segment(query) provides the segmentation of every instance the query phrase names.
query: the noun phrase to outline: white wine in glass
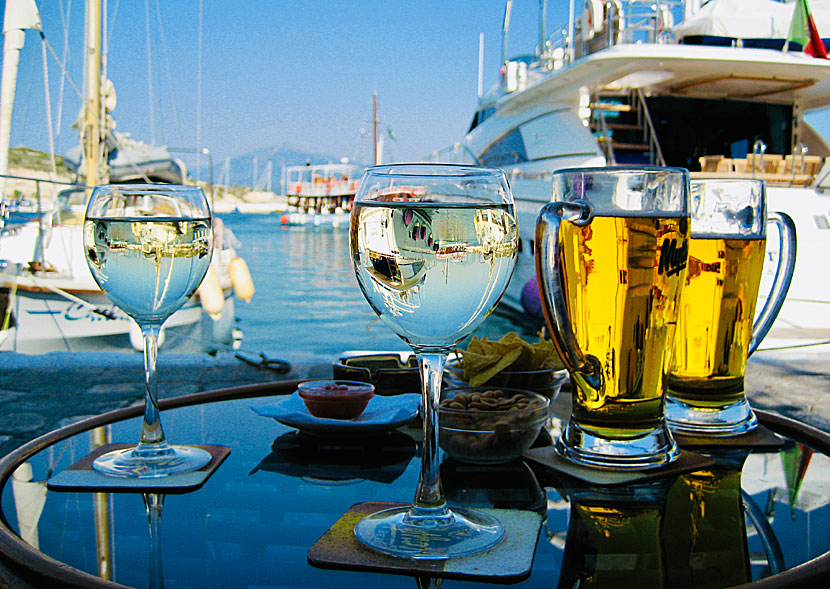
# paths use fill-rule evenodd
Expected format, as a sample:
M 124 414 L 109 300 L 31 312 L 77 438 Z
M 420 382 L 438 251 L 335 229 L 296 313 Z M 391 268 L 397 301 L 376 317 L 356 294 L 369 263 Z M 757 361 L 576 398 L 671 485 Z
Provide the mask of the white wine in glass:
M 371 167 L 363 176 L 350 217 L 350 247 L 356 277 L 366 299 L 385 324 L 411 346 L 418 359 L 422 382 L 424 447 L 420 477 L 413 505 L 379 512 L 362 519 L 355 527 L 356 537 L 368 547 L 393 556 L 417 559 L 440 559 L 471 555 L 487 549 L 499 542 L 505 533 L 500 522 L 489 514 L 464 508 L 448 509 L 439 476 L 438 413 L 443 369 L 448 353 L 489 315 L 504 293 L 514 269 L 517 252 L 518 235 L 512 196 L 503 171 L 469 166 L 410 164 Z
M 212 217 L 203 191 L 198 186 L 136 185 L 101 185 L 93 190 L 87 209 L 84 226 L 84 244 L 87 261 L 94 279 L 112 302 L 135 320 L 141 329 L 144 341 L 145 377 L 145 408 L 139 443 L 133 448 L 106 453 L 95 460 L 92 467 L 105 474 L 127 477 L 152 478 L 199 469 L 210 461 L 211 455 L 203 449 L 187 446 L 172 446 L 166 442 L 158 410 L 156 368 L 159 332 L 164 321 L 184 304 L 199 286 L 209 267 L 213 248 Z

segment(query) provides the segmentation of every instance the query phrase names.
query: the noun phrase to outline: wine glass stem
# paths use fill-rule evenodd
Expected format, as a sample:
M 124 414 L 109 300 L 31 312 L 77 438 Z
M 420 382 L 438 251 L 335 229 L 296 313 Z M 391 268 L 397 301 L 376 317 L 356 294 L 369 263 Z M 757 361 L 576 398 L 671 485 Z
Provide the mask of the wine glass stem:
M 145 326 L 141 326 L 144 346 L 145 382 L 145 395 L 144 418 L 142 426 L 138 451 L 158 453 L 164 451 L 168 448 L 163 430 L 161 425 L 157 394 L 157 375 L 156 371 L 158 348 L 158 338 L 160 331 L 160 325 L 154 324 Z
M 421 377 L 423 401 L 423 452 L 420 477 L 414 501 L 414 508 L 440 514 L 447 511 L 445 498 L 440 479 L 440 471 L 438 437 L 438 409 L 440 398 L 443 371 L 447 356 L 447 353 L 430 353 L 416 352 Z

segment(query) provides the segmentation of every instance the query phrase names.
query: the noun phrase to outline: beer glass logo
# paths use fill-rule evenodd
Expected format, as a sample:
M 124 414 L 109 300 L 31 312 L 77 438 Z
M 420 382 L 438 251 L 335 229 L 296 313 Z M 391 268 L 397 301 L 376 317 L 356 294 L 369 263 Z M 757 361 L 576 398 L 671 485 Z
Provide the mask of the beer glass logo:
M 678 239 L 667 239 L 662 242 L 658 267 L 658 274 L 664 274 L 668 277 L 678 274 L 686 269 L 688 257 L 688 240 L 683 239 L 681 245 L 678 246 Z M 681 226 L 680 230 L 685 235 L 685 230 Z

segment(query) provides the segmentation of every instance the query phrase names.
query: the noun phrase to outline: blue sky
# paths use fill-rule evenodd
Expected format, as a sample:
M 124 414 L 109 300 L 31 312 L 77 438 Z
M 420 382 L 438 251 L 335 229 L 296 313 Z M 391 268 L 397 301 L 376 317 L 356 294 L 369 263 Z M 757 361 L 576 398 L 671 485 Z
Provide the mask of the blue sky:
M 108 76 L 116 87 L 117 105 L 113 113 L 118 130 L 142 141 L 177 147 L 208 147 L 216 163 L 261 148 L 283 145 L 339 157 L 371 157 L 372 94 L 377 91 L 380 117 L 391 129 L 397 141 L 387 142 L 388 154 L 399 161 L 414 160 L 463 138 L 477 99 L 479 33 L 484 33 L 484 90 L 497 81 L 504 0 L 430 0 L 408 1 L 370 0 L 109 0 Z M 40 39 L 31 31 L 21 56 L 11 144 L 48 150 Z M 75 84 L 81 89 L 84 0 L 37 0 L 47 40 L 59 57 L 63 56 L 65 22 L 68 18 L 69 72 Z M 512 11 L 509 53 L 533 53 L 538 37 L 538 0 L 516 0 Z M 77 144 L 77 134 L 70 127 L 82 104 L 67 82 L 57 150 L 61 154 Z M 55 58 L 48 57 L 53 119 L 57 116 L 60 70 Z M 552 0 L 548 9 L 548 31 L 566 21 L 567 0 Z M 199 74 L 200 10 L 202 48 Z M 148 34 L 151 48 L 148 69 Z
M 378 93 L 380 119 L 390 127 L 397 141 L 387 141 L 387 160 L 412 161 L 463 138 L 477 99 L 479 34 L 484 33 L 484 90 L 497 82 L 505 0 L 108 0 L 108 76 L 116 86 L 116 129 L 142 141 L 176 147 L 208 147 L 216 164 L 261 149 L 285 145 L 304 151 L 368 162 L 371 157 L 372 94 Z M 41 49 L 39 35 L 30 31 L 21 56 L 11 143 L 48 151 Z M 64 54 L 64 31 L 68 31 L 68 70 L 76 86 L 83 87 L 82 59 L 84 0 L 36 0 L 42 16 L 44 34 L 60 59 Z M 539 0 L 513 0 L 508 55 L 533 53 L 538 39 Z M 64 153 L 78 144 L 77 133 L 69 127 L 79 113 L 81 101 L 67 82 L 63 89 L 61 123 L 57 131 L 57 153 Z M 568 0 L 548 0 L 547 34 L 567 25 Z M 61 75 L 56 59 L 48 57 L 53 121 L 58 114 Z M 830 115 L 822 113 L 808 119 L 826 136 L 830 130 Z

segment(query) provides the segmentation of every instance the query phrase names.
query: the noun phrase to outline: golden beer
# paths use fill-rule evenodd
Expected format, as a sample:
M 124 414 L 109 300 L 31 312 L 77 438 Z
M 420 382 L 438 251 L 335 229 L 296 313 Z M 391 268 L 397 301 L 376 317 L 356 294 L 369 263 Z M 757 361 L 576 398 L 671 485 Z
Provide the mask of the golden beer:
M 563 293 L 576 341 L 585 357 L 594 357 L 602 368 L 602 387 L 591 386 L 580 372 L 571 372 L 574 380 L 572 419 L 582 430 L 592 435 L 614 439 L 636 438 L 656 429 L 663 419 L 663 404 L 680 292 L 686 277 L 689 222 L 685 217 L 597 216 L 584 226 L 562 221 L 559 233 Z
M 689 264 L 685 286 L 681 295 L 673 361 L 669 379 L 669 393 L 672 398 L 697 407 L 717 407 L 740 401 L 743 397 L 744 377 L 764 259 L 766 242 L 764 238 L 750 239 L 694 237 L 690 240 Z

